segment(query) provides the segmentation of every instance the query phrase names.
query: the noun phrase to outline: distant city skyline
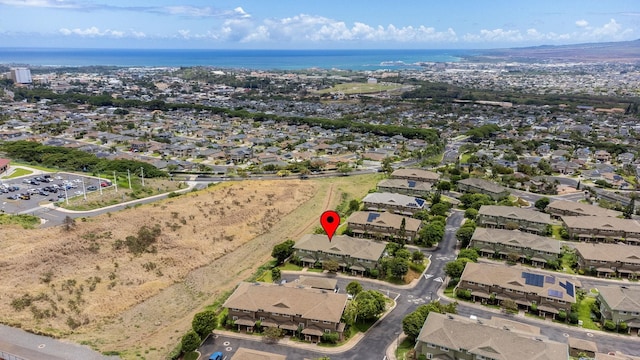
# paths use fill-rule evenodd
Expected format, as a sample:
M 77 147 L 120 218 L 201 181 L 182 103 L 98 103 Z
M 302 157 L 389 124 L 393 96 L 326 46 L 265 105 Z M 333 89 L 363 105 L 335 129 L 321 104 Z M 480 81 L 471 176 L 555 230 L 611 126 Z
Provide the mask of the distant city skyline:
M 276 1 L 256 0 L 180 1 L 158 0 L 0 0 L 0 47 L 13 47 L 215 49 L 477 49 L 634 40 L 640 38 L 640 7 L 637 0 L 539 0 L 534 2 L 497 0 L 491 1 L 460 0 L 456 1 L 368 1 L 358 0 L 342 1 L 330 0 L 318 1 L 282 0 Z

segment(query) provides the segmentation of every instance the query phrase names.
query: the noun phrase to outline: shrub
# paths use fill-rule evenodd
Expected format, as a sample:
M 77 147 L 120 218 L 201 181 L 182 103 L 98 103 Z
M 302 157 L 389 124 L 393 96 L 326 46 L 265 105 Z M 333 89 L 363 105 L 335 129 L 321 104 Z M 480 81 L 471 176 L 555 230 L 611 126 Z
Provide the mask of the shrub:
M 464 289 L 460 289 L 459 287 L 456 292 L 456 296 L 459 298 L 467 300 L 471 299 L 472 295 L 471 296 L 471 291 Z
M 330 332 L 332 333 L 324 333 L 322 336 L 322 342 L 324 342 L 334 344 L 338 342 L 339 337 L 338 333 L 334 332 Z
M 182 337 L 181 342 L 181 346 L 182 352 L 190 352 L 196 350 L 199 346 L 201 341 L 200 336 L 193 330 L 191 330 L 188 332 Z
M 616 329 L 616 325 L 613 321 L 609 320 L 606 320 L 604 324 L 604 328 L 609 331 L 614 331 Z

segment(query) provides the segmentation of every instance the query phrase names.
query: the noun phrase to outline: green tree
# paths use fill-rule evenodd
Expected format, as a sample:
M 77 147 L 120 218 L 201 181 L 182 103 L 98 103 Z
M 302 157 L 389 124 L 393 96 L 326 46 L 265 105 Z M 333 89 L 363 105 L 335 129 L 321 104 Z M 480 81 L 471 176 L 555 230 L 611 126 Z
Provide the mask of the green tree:
M 353 295 L 354 297 L 358 295 L 359 293 L 363 291 L 363 288 L 361 284 L 357 281 L 351 281 L 346 287 L 346 292 L 349 294 Z
M 388 157 L 387 157 L 382 160 L 382 166 L 381 170 L 385 173 L 389 175 L 390 174 L 394 171 L 393 167 L 391 165 L 393 161 L 392 158 Z
M 412 251 L 412 261 L 415 263 L 421 263 L 424 261 L 425 255 L 421 251 L 417 250 L 416 249 L 413 253 Z
M 479 255 L 476 249 L 472 248 L 461 249 L 457 257 L 458 259 L 463 258 L 469 259 L 470 260 L 474 262 L 476 262 L 479 256 Z
M 339 270 L 340 266 L 338 262 L 334 260 L 326 260 L 322 262 L 323 270 L 329 271 L 327 272 L 331 273 L 335 273 Z
M 279 281 L 281 278 L 281 272 L 280 268 L 276 267 L 273 267 L 271 270 L 272 280 L 275 282 Z
M 419 233 L 418 242 L 426 246 L 432 246 L 442 240 L 444 236 L 445 232 L 445 227 L 441 223 L 437 222 L 431 222 L 426 226 L 421 229 Z
M 201 340 L 200 336 L 193 330 L 191 330 L 182 337 L 181 342 L 181 348 L 182 352 L 186 353 L 194 351 L 200 346 Z
M 401 279 L 408 273 L 409 267 L 408 260 L 401 258 L 392 258 L 388 265 L 392 276 L 397 279 Z
M 462 248 L 466 248 L 469 244 L 475 230 L 475 228 L 473 227 L 462 227 L 457 230 L 456 235 L 457 240 L 461 242 L 461 246 Z
M 549 204 L 550 203 L 550 199 L 546 197 L 543 197 L 535 201 L 534 205 L 538 210 L 543 211 L 544 211 Z
M 263 341 L 267 343 L 272 344 L 277 343 L 282 336 L 283 332 L 283 330 L 277 327 L 268 327 L 263 333 Z
M 478 214 L 478 210 L 473 208 L 470 208 L 466 209 L 464 214 L 465 218 L 472 220 L 474 220 L 477 218 Z
M 278 264 L 282 264 L 287 258 L 293 254 L 294 250 L 293 248 L 296 243 L 292 240 L 286 240 L 285 242 L 275 245 L 272 251 L 271 256 L 275 258 Z
M 430 312 L 443 313 L 450 313 L 454 314 L 457 313 L 457 302 L 450 303 L 446 305 L 441 304 L 439 301 L 432 301 L 432 302 L 418 306 L 416 310 L 406 316 L 405 317 L 402 322 L 402 327 L 404 332 L 412 342 L 416 340 L 427 317 Z
M 448 203 L 440 202 L 433 205 L 432 206 L 430 211 L 431 215 L 440 216 L 446 216 L 449 209 Z
M 623 215 L 625 219 L 631 219 L 634 212 L 635 206 L 635 198 L 636 197 L 632 196 L 630 201 L 628 205 L 625 208 L 623 212 Z
M 437 189 L 443 192 L 447 192 L 451 190 L 451 183 L 447 181 L 442 181 L 437 184 Z
M 357 296 L 356 300 L 357 318 L 363 321 L 366 321 L 374 319 L 384 312 L 386 304 L 385 299 L 383 294 L 376 290 L 366 290 L 368 291 L 363 291 Z
M 465 258 L 461 258 L 453 261 L 448 262 L 445 266 L 444 273 L 453 279 L 459 279 L 463 273 L 466 263 L 472 261 Z
M 216 311 L 208 310 L 195 314 L 192 321 L 192 328 L 199 336 L 202 339 L 206 338 L 213 331 L 217 325 L 217 316 L 215 312 Z

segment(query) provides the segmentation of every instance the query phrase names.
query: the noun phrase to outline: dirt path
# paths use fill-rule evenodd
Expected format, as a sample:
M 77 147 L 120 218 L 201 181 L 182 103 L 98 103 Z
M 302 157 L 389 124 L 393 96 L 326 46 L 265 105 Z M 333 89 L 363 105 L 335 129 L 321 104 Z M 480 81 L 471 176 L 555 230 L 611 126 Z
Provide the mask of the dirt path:
M 319 185 L 318 191 L 310 200 L 303 203 L 294 211 L 287 215 L 268 232 L 257 237 L 209 264 L 189 273 L 184 282 L 177 283 L 165 289 L 160 293 L 121 314 L 119 318 L 107 323 L 103 323 L 80 334 L 74 335 L 72 340 L 88 342 L 103 351 L 110 350 L 122 351 L 123 358 L 134 358 L 140 355 L 147 359 L 163 359 L 179 341 L 180 337 L 190 328 L 193 315 L 214 302 L 223 293 L 232 289 L 241 281 L 250 277 L 260 265 L 269 260 L 271 250 L 275 244 L 291 239 L 297 240 L 301 235 L 311 231 L 315 227 L 322 212 L 337 205 L 339 188 L 332 183 L 325 182 Z

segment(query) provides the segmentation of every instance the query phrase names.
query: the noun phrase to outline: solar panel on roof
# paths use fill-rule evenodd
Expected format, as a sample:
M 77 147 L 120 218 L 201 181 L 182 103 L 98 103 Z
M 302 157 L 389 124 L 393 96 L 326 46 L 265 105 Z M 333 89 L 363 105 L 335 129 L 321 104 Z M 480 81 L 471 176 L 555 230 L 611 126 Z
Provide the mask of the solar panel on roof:
M 565 289 L 567 293 L 570 297 L 574 297 L 575 293 L 575 289 L 573 284 L 571 282 L 567 281 L 566 280 L 566 285 Z
M 549 289 L 548 291 L 548 295 L 552 297 L 560 298 L 564 297 L 563 296 L 562 292 L 553 289 Z
M 425 201 L 425 200 L 419 198 L 415 198 L 415 202 L 421 207 L 424 205 Z
M 526 272 L 522 272 L 522 276 L 525 280 L 525 284 L 539 287 L 543 287 L 544 281 L 545 279 L 543 275 L 540 275 Z
M 555 277 L 553 276 L 545 276 L 545 282 L 550 284 L 554 284 L 555 282 Z
M 416 182 L 414 181 L 409 180 L 408 182 L 408 186 L 411 188 L 415 188 L 416 184 Z
M 380 215 L 379 213 L 369 213 L 368 215 L 367 222 L 372 222 L 376 220 Z

